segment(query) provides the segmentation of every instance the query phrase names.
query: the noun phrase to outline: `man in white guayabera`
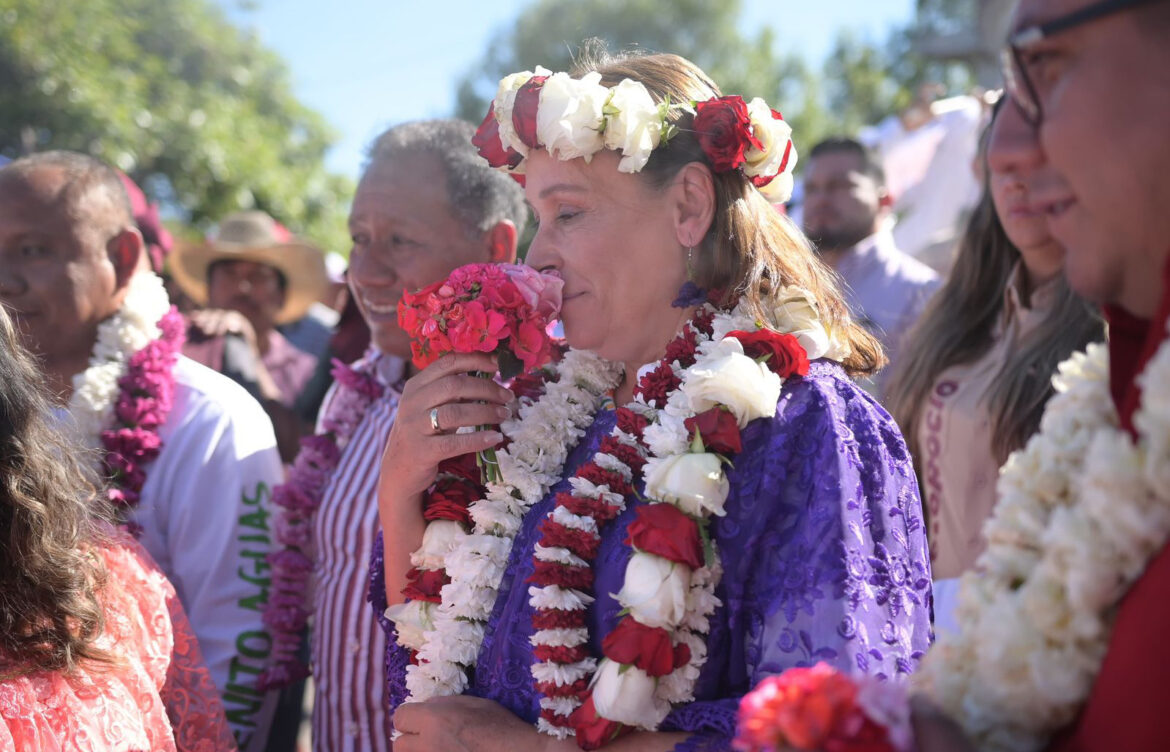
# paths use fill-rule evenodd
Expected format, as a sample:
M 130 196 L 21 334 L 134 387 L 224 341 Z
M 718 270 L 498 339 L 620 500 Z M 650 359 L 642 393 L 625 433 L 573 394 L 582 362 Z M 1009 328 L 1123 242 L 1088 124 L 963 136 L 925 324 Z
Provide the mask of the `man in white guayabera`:
M 264 749 L 276 697 L 256 690 L 256 680 L 269 658 L 271 639 L 260 618 L 268 592 L 269 515 L 267 495 L 283 474 L 271 424 L 259 404 L 234 382 L 178 354 L 185 325 L 171 310 L 162 282 L 151 270 L 119 174 L 95 158 L 68 152 L 46 152 L 18 160 L 0 169 L 0 300 L 12 313 L 24 344 L 37 358 L 47 387 L 77 438 L 93 452 L 93 461 L 109 482 L 109 494 L 123 520 L 171 579 L 189 616 L 241 750 Z

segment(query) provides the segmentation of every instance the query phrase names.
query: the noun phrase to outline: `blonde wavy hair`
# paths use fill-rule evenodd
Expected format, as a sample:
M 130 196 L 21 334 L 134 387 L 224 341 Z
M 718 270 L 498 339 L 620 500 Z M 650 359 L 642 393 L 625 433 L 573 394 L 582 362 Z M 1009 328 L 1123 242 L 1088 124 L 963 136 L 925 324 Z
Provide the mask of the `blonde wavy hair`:
M 832 271 L 820 261 L 806 238 L 792 221 L 775 209 L 739 170 L 712 174 L 716 197 L 715 219 L 696 251 L 692 280 L 704 288 L 723 291 L 723 305 L 742 299 L 759 321 L 772 322 L 780 287 L 796 285 L 811 292 L 825 327 L 850 351 L 842 362 L 847 372 L 855 376 L 872 374 L 886 363 L 878 341 L 852 320 Z M 599 43 L 589 42 L 574 65 L 572 75 L 578 78 L 594 70 L 601 75 L 603 84 L 612 88 L 626 78 L 642 83 L 656 101 L 684 102 L 703 101 L 722 95 L 718 87 L 701 69 L 686 59 L 672 54 L 610 53 Z M 658 189 L 667 186 L 684 166 L 695 161 L 711 167 L 693 130 L 693 114 L 682 108 L 672 108 L 668 119 L 679 129 L 666 145 L 655 149 L 639 175 Z
M 83 452 L 53 426 L 48 402 L 38 385 L 41 381 L 30 357 L 20 348 L 9 313 L 0 305 L 0 532 L 0 652 L 0 680 L 45 671 L 74 671 L 83 658 L 109 662 L 110 658 L 93 644 L 103 628 L 103 613 L 98 595 L 106 579 L 105 568 L 93 549 L 105 541 L 110 517 L 93 474 L 82 460 Z

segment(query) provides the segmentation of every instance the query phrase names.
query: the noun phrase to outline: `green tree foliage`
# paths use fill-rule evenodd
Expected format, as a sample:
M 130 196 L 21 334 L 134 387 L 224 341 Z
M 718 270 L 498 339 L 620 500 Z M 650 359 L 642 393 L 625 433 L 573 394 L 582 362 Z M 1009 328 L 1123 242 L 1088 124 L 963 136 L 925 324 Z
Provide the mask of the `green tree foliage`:
M 457 116 L 479 123 L 502 75 L 540 65 L 555 71 L 569 69 L 585 38 L 601 38 L 612 51 L 631 48 L 678 53 L 700 65 L 727 93 L 739 93 L 747 99 L 758 96 L 783 109 L 787 102 L 801 100 L 812 73 L 798 56 L 777 57 L 773 30 L 765 27 L 753 38 L 746 38 L 736 27 L 741 8 L 740 0 L 678 0 L 668 3 L 651 0 L 538 0 L 520 14 L 512 27 L 498 31 L 489 44 L 482 60 L 461 80 L 457 94 Z
M 508 73 L 542 65 L 553 70 L 568 70 L 586 38 L 601 38 L 612 51 L 629 48 L 675 52 L 693 60 L 716 80 L 725 92 L 762 97 L 780 110 L 793 126 L 798 149 L 807 148 L 829 134 L 854 133 L 863 125 L 874 123 L 908 105 L 916 86 L 929 78 L 933 70 L 912 48 L 912 30 L 899 30 L 880 43 L 848 31 L 842 32 L 820 71 L 798 56 L 777 54 L 776 31 L 765 26 L 752 39 L 739 32 L 740 1 L 712 2 L 705 0 L 681 0 L 667 4 L 652 0 L 536 0 L 512 25 L 496 33 L 482 58 L 459 83 L 456 100 L 457 115 L 475 123 L 482 119 L 499 79 Z M 944 16 L 945 6 L 964 0 L 922 0 L 939 6 L 936 15 Z
M 234 210 L 255 207 L 269 212 L 291 228 L 328 248 L 345 249 L 345 205 L 353 189 L 348 180 L 326 173 L 323 156 L 333 137 L 322 118 L 296 101 L 283 62 L 251 36 L 232 26 L 209 0 L 0 0 L 0 153 L 14 157 L 31 150 L 66 149 L 88 152 L 125 170 L 154 198 L 203 229 Z

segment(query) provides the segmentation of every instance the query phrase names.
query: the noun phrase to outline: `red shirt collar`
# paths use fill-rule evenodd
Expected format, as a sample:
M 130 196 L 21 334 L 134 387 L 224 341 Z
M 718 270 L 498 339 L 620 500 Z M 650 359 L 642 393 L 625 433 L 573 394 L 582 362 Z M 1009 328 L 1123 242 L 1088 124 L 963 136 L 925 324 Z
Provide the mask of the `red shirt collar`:
M 1162 299 L 1152 319 L 1139 318 L 1115 305 L 1104 305 L 1104 312 L 1109 328 L 1110 380 L 1111 394 L 1119 415 L 1122 427 L 1136 438 L 1136 433 L 1132 422 L 1133 415 L 1140 403 L 1141 391 L 1136 380 L 1167 335 L 1167 322 L 1170 317 L 1170 255 L 1162 271 L 1164 286 Z

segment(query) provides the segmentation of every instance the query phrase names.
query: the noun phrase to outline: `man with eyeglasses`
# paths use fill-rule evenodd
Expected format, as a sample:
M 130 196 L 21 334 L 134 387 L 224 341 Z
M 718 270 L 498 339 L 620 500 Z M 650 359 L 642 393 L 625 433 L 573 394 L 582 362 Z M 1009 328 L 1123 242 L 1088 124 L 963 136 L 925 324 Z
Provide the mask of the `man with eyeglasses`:
M 1108 385 L 1121 427 L 1133 437 L 1144 435 L 1145 478 L 1164 479 L 1170 475 L 1166 454 L 1134 419 L 1135 410 L 1164 402 L 1169 385 L 1138 379 L 1158 349 L 1165 349 L 1170 311 L 1170 0 L 1020 0 L 1004 55 L 1007 102 L 995 126 L 992 142 L 1008 140 L 1038 206 L 1047 213 L 1049 230 L 1065 249 L 1065 272 L 1070 285 L 1083 296 L 1101 304 L 1110 326 Z M 1170 749 L 1170 681 L 1170 546 L 1152 541 L 1155 552 L 1128 591 L 1121 589 L 1104 659 L 1094 677 L 1088 698 L 1069 726 L 1049 741 L 1048 752 L 1140 752 Z M 915 723 L 920 752 L 974 749 L 958 730 L 935 711 L 919 706 Z M 1150 492 L 1119 485 L 1114 494 L 1120 508 L 1128 493 L 1147 493 L 1164 500 L 1166 484 L 1150 480 Z M 1076 690 L 1049 676 L 1053 689 Z

